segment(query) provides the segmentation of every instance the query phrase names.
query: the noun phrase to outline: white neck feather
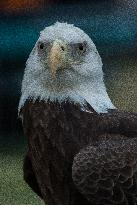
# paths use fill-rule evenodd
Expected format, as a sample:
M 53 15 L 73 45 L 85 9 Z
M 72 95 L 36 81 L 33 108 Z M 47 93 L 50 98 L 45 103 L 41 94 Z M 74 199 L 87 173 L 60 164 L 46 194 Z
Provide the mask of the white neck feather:
M 84 108 L 86 102 L 90 104 L 96 112 L 101 113 L 105 113 L 110 109 L 115 109 L 115 107 L 112 103 L 106 91 L 106 89 L 103 80 L 102 81 L 101 79 L 99 83 L 95 81 L 95 82 L 87 80 L 85 83 L 79 84 L 79 83 L 73 87 L 71 87 L 68 85 L 65 86 L 65 88 L 62 86 L 64 89 L 58 87 L 58 86 L 54 81 L 54 87 L 51 88 L 51 84 L 53 83 L 51 79 L 50 82 L 52 83 L 43 86 L 42 87 L 38 80 L 36 81 L 31 79 L 31 83 L 29 83 L 25 77 L 22 84 L 22 94 L 19 105 L 19 111 L 27 99 L 30 99 L 34 101 L 39 98 L 40 100 L 44 100 L 46 103 L 49 99 L 51 101 L 55 101 L 62 102 L 68 100 L 68 99 L 74 103 L 79 103 L 83 110 L 83 106 Z M 26 76 L 29 77 L 29 75 Z

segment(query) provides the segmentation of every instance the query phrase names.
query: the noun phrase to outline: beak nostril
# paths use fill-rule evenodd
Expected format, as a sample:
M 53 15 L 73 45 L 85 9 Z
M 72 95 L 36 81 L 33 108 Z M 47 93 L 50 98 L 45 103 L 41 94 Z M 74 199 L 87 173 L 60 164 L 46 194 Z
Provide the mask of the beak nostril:
M 62 45 L 61 48 L 63 52 L 65 49 Z

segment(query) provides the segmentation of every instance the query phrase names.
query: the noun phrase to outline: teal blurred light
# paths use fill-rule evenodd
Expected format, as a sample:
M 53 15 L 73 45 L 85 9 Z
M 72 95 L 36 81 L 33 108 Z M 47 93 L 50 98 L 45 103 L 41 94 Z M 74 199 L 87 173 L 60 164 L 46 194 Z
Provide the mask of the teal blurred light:
M 136 10 L 131 9 L 127 9 L 119 7 L 114 7 L 110 8 L 106 3 L 96 4 L 97 3 L 92 4 L 75 4 L 71 5 L 61 4 L 60 5 L 56 4 L 49 8 L 45 8 L 41 13 L 37 13 L 34 15 L 9 17 L 0 19 L 0 28 L 1 32 L 0 39 L 0 50 L 2 58 L 4 58 L 7 56 L 11 59 L 22 58 L 26 59 L 34 45 L 39 35 L 39 33 L 44 27 L 52 24 L 58 21 L 72 23 L 80 27 L 86 31 L 90 36 L 96 44 L 98 48 L 100 53 L 104 55 L 110 55 L 130 53 L 134 52 L 137 48 L 136 44 L 137 38 L 137 19 Z

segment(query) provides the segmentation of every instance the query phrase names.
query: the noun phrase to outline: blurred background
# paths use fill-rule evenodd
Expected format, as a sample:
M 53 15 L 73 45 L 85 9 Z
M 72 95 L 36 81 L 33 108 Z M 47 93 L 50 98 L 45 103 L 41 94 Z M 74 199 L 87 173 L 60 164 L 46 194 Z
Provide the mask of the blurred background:
M 26 139 L 22 132 L 21 124 L 17 117 L 17 111 L 20 94 L 21 82 L 26 61 L 30 52 L 39 36 L 39 32 L 45 27 L 50 25 L 58 21 L 71 23 L 83 29 L 93 40 L 102 58 L 104 64 L 103 68 L 105 75 L 105 82 L 110 96 L 113 102 L 118 108 L 129 111 L 137 111 L 137 92 L 136 88 L 137 84 L 137 1 L 133 0 L 85 0 L 81 1 L 71 0 L 16 0 L 1 0 L 0 3 L 0 85 L 0 169 L 0 205 L 39 205 L 43 203 L 40 200 L 29 188 L 22 179 L 22 166 L 23 160 L 26 150 Z

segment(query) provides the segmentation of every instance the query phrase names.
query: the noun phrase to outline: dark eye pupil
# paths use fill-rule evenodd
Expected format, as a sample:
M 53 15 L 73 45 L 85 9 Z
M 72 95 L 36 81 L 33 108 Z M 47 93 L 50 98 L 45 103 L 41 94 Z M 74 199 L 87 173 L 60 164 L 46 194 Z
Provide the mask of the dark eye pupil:
M 42 43 L 39 45 L 40 49 L 43 49 L 44 48 L 44 44 Z
M 79 50 L 81 50 L 81 52 L 84 48 L 82 44 L 79 45 Z

